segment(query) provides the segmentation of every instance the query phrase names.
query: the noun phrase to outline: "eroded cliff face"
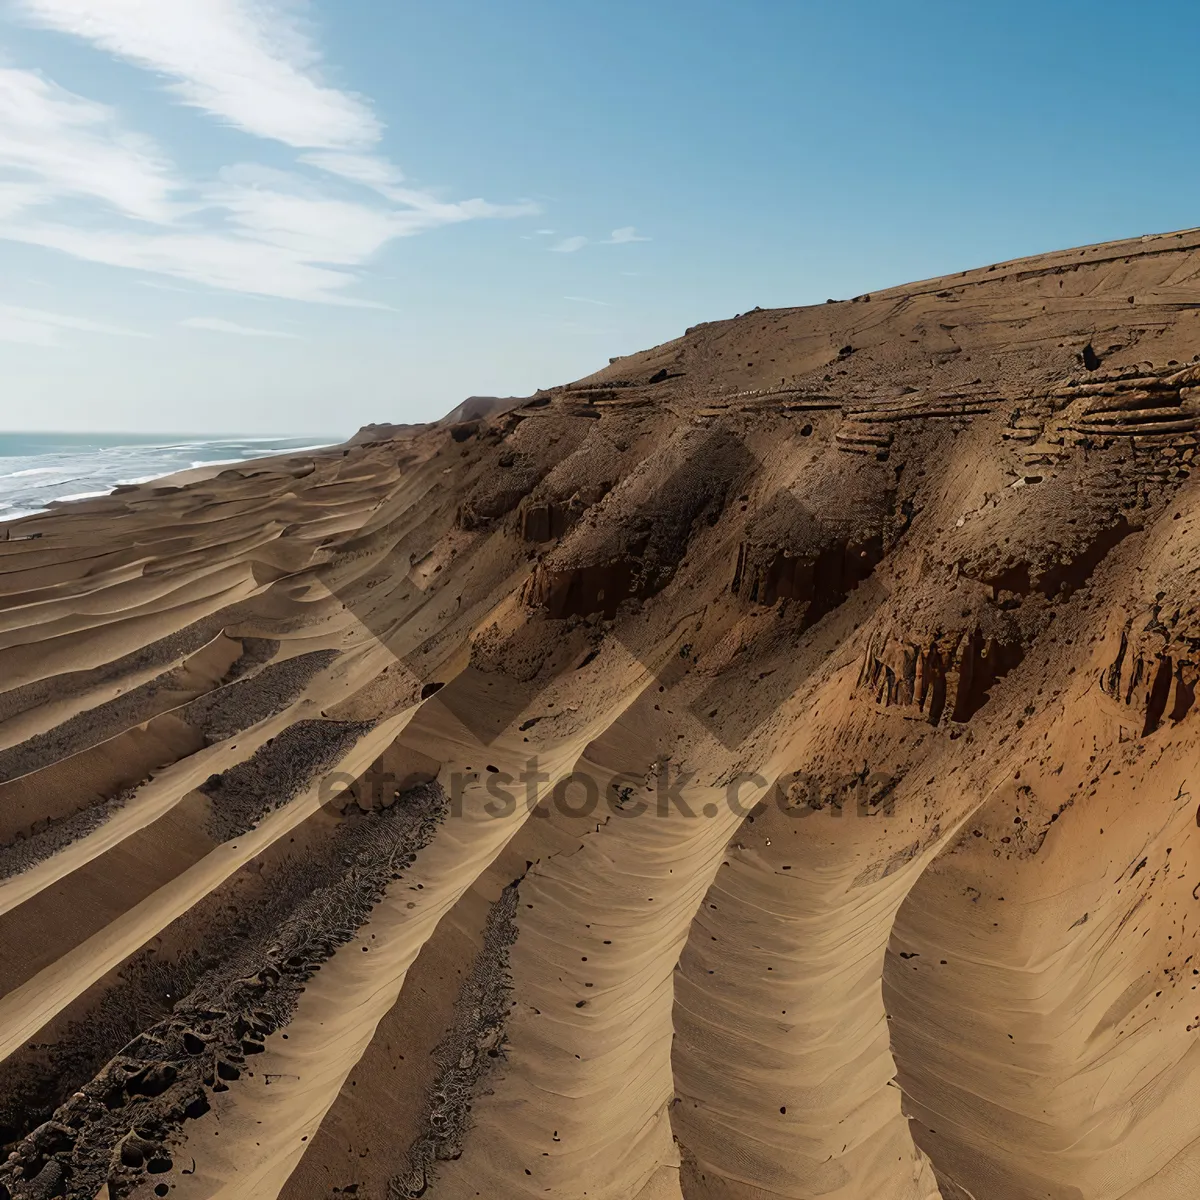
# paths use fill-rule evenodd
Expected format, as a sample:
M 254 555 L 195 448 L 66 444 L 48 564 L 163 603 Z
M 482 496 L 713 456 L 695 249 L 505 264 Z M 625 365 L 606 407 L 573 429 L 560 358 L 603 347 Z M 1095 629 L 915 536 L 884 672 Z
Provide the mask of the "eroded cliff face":
M 0 1056 L 0 1196 L 477 1198 L 960 1200 L 1183 1200 L 1200 1180 L 1200 795 L 1196 791 L 1200 665 L 1200 318 L 1200 234 L 1181 234 L 1053 254 L 808 309 L 756 312 L 708 325 L 575 384 L 330 451 L 244 465 L 201 483 L 147 485 L 15 523 L 0 546 Z

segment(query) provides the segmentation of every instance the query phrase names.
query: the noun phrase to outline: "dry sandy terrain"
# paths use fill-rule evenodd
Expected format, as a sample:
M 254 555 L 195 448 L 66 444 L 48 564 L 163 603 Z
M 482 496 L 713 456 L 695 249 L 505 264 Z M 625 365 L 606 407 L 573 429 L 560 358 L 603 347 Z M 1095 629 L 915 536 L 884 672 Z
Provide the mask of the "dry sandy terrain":
M 345 447 L 133 488 L 14 524 L 0 543 L 0 1136 L 0 1198 L 80 1197 L 650 1200 L 1188 1200 L 1200 1194 L 1200 489 L 1200 233 L 1183 233 L 1047 255 L 813 308 L 747 313 L 614 363 L 590 379 L 421 428 L 379 427 Z

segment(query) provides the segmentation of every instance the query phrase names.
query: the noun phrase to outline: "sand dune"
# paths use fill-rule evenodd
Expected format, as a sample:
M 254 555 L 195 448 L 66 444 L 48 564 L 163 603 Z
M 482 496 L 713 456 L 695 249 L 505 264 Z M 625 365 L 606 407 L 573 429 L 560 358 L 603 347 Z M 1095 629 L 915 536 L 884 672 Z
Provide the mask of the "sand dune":
M 368 426 L 348 445 L 135 485 L 11 524 L 0 542 L 0 1132 L 0 1198 L 77 1197 L 652 1200 L 1187 1200 L 1200 1190 L 1200 794 L 1196 794 L 1200 563 L 1200 232 L 1046 254 L 813 308 L 744 313 L 525 400 L 478 398 L 429 426 Z

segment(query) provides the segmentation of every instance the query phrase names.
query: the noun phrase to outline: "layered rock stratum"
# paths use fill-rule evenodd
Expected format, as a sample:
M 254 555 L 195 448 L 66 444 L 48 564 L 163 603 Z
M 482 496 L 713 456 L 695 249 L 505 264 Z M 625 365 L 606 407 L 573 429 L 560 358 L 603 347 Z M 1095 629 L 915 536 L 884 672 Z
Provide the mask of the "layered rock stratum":
M 815 307 L 750 313 L 707 325 L 575 383 L 418 428 L 375 427 L 347 446 L 130 488 L 14 523 L 0 542 L 0 1128 L 0 1198 L 80 1197 L 651 1200 L 1184 1200 L 1200 1193 L 1200 791 L 1196 694 L 1200 664 L 1200 232 L 1186 232 L 1049 254 Z

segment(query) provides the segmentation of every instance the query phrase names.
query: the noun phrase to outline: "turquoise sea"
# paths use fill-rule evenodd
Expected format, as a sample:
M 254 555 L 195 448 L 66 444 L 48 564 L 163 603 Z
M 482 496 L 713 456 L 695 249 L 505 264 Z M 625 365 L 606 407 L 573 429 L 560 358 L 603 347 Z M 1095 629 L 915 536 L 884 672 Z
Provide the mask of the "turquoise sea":
M 147 482 L 158 477 L 209 464 L 228 463 L 333 444 L 342 440 L 342 436 L 316 437 L 263 437 L 161 434 L 0 432 L 0 523 L 45 510 L 50 503 L 106 495 L 117 485 Z

